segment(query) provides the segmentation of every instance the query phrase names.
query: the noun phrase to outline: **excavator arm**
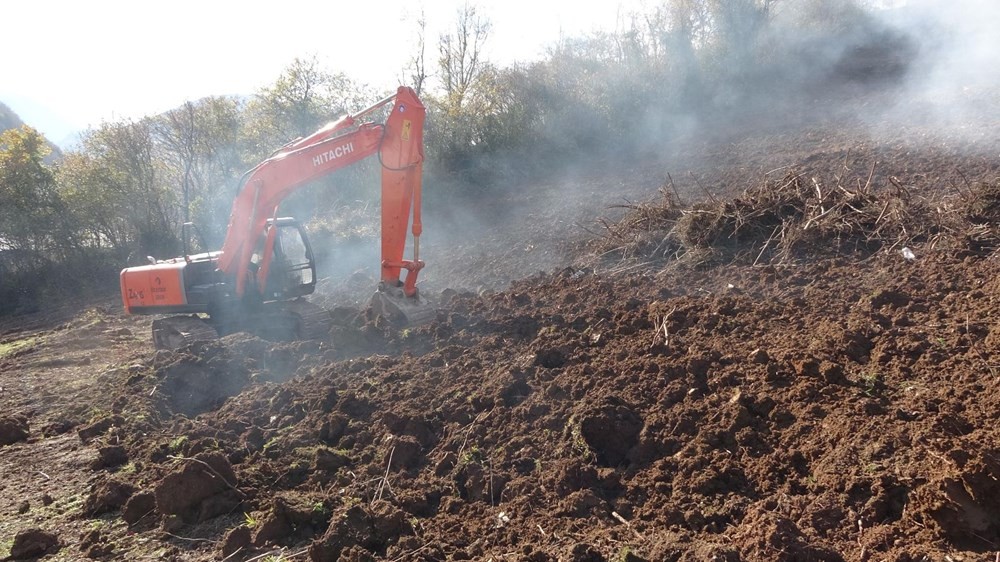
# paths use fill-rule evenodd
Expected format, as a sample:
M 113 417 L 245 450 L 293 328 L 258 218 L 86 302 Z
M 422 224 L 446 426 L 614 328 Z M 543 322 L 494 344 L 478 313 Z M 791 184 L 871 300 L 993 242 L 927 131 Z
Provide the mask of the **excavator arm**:
M 266 227 L 268 220 L 275 217 L 280 203 L 297 189 L 310 181 L 374 155 L 378 156 L 382 165 L 381 278 L 383 283 L 399 286 L 401 270 L 408 272 L 403 287 L 404 295 L 414 296 L 416 276 L 423 264 L 419 259 L 419 237 L 422 231 L 420 207 L 423 154 L 423 128 L 426 111 L 412 88 L 400 87 L 397 93 L 354 115 L 345 116 L 309 136 L 290 143 L 247 173 L 233 205 L 226 235 L 218 262 L 218 269 L 234 279 L 237 296 L 245 295 L 254 246 Z M 392 109 L 384 123 L 361 122 L 361 118 L 393 102 Z M 411 210 L 413 215 L 414 255 L 412 261 L 403 259 Z M 273 238 L 266 245 L 273 248 Z

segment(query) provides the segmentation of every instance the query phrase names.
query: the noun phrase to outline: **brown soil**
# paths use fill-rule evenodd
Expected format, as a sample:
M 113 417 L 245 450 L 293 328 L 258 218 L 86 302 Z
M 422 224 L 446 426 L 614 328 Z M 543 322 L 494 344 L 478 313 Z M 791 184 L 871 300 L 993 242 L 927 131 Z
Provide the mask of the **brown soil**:
M 565 185 L 512 195 L 483 238 L 454 245 L 428 240 L 428 284 L 442 308 L 435 323 L 404 331 L 372 321 L 356 306 L 339 307 L 329 341 L 273 344 L 241 333 L 171 352 L 151 352 L 146 319 L 122 317 L 113 303 L 0 323 L 0 384 L 6 424 L 29 432 L 0 450 L 0 556 L 10 554 L 19 530 L 42 529 L 52 559 L 303 559 L 328 561 L 409 560 L 646 561 L 742 560 L 992 560 L 1000 546 L 1000 456 L 996 426 L 1000 331 L 991 320 L 1000 307 L 1000 282 L 996 278 L 996 146 L 911 145 L 900 141 L 851 140 L 840 133 L 815 130 L 746 139 L 734 156 L 731 143 L 707 144 L 688 181 L 662 182 L 671 166 L 645 166 L 615 177 L 590 176 L 574 185 L 577 204 L 555 205 Z M 327 287 L 326 304 L 355 304 L 357 279 Z M 769 175 L 777 146 L 797 168 Z M 689 225 L 693 211 L 714 213 L 709 223 Z M 450 274 L 453 286 L 500 291 L 444 291 Z M 607 209 L 623 199 L 652 202 Z

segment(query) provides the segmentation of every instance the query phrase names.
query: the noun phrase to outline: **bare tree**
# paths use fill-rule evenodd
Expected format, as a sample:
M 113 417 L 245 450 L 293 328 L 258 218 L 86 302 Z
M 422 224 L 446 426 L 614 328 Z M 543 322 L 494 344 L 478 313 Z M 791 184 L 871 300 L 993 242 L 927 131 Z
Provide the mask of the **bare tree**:
M 491 30 L 492 24 L 488 19 L 478 14 L 475 6 L 466 3 L 458 12 L 455 28 L 451 33 L 441 34 L 439 42 L 439 67 L 448 104 L 453 108 L 460 108 L 469 90 L 482 68 L 481 56 L 483 47 Z
M 161 141 L 178 160 L 182 170 L 183 219 L 185 223 L 190 221 L 190 195 L 192 190 L 193 172 L 197 155 L 196 150 L 196 137 L 195 110 L 193 102 L 187 101 L 183 106 L 165 113 L 160 120 L 154 122 L 154 128 Z
M 178 186 L 182 196 L 183 222 L 193 221 L 199 224 L 199 230 L 213 240 L 219 235 L 219 225 L 227 218 L 232 195 L 231 187 L 236 176 L 249 165 L 240 155 L 239 136 L 243 121 L 238 99 L 225 97 L 208 97 L 194 102 L 190 102 L 154 118 L 154 129 L 158 148 L 157 157 L 164 162 L 163 171 L 167 185 Z
M 80 203 L 92 202 L 96 212 L 123 218 L 125 229 L 119 242 L 134 251 L 137 257 L 172 255 L 178 250 L 174 227 L 177 223 L 177 207 L 174 199 L 175 191 L 164 182 L 162 166 L 156 155 L 157 149 L 152 117 L 136 121 L 127 120 L 113 123 L 104 123 L 84 137 L 81 150 L 86 156 L 76 161 L 78 169 L 68 176 L 81 181 L 75 188 L 80 193 Z
M 705 0 L 671 0 L 668 7 L 672 31 L 671 48 L 677 48 L 677 42 L 685 42 L 684 49 L 701 48 L 709 41 L 712 30 L 712 13 Z
M 714 0 L 711 5 L 716 25 L 719 33 L 731 51 L 742 55 L 752 50 L 753 45 L 770 18 L 772 10 L 776 0 Z
M 419 97 L 422 94 L 423 86 L 428 77 L 425 59 L 426 45 L 426 16 L 422 9 L 417 20 L 417 34 L 416 39 L 417 45 L 414 54 L 409 61 L 407 66 L 404 70 L 403 82 L 409 82 Z

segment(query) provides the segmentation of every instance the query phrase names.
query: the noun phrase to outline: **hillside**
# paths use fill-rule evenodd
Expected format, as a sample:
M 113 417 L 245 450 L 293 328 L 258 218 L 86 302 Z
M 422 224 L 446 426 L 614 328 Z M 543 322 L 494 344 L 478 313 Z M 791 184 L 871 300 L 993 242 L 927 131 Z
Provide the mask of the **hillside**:
M 4 103 L 0 102 L 0 132 L 22 126 L 24 123 L 18 115 Z M 63 152 L 54 143 L 47 139 L 46 141 L 51 152 L 46 159 L 46 163 L 51 164 L 61 158 Z
M 240 334 L 170 352 L 150 352 L 147 318 L 122 317 L 116 302 L 0 323 L 0 387 L 8 408 L 0 425 L 0 472 L 0 548 L 17 552 L 29 537 L 54 560 L 78 558 L 196 560 L 510 560 L 555 561 L 992 560 L 1000 539 L 995 390 L 999 348 L 990 320 L 1000 299 L 994 271 L 1000 239 L 997 145 L 976 126 L 957 137 L 932 128 L 868 135 L 859 124 L 843 121 L 799 130 L 771 129 L 736 137 L 697 140 L 659 161 L 515 189 L 474 211 L 426 215 L 427 291 L 442 303 L 436 322 L 404 331 L 371 321 L 357 305 L 373 287 L 363 273 L 323 281 L 322 301 L 334 308 L 335 328 L 324 342 L 275 343 Z M 468 234 L 458 240 L 440 234 L 448 228 Z
M 7 106 L 0 101 L 0 131 L 18 127 L 23 124 L 23 123 L 17 114 Z

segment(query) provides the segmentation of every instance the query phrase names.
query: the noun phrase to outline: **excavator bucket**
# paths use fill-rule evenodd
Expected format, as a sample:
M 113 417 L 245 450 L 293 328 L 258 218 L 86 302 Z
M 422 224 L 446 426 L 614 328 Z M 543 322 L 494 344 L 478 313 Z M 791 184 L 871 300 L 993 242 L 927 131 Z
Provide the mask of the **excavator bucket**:
M 402 287 L 391 287 L 383 284 L 374 294 L 370 304 L 375 317 L 384 318 L 395 325 L 402 326 L 415 327 L 429 323 L 435 319 L 437 314 L 437 308 L 419 296 L 409 297 L 403 293 Z
M 156 350 L 175 350 L 195 341 L 216 340 L 219 336 L 213 327 L 199 317 L 193 316 L 179 316 L 157 319 L 152 322 L 153 342 Z

